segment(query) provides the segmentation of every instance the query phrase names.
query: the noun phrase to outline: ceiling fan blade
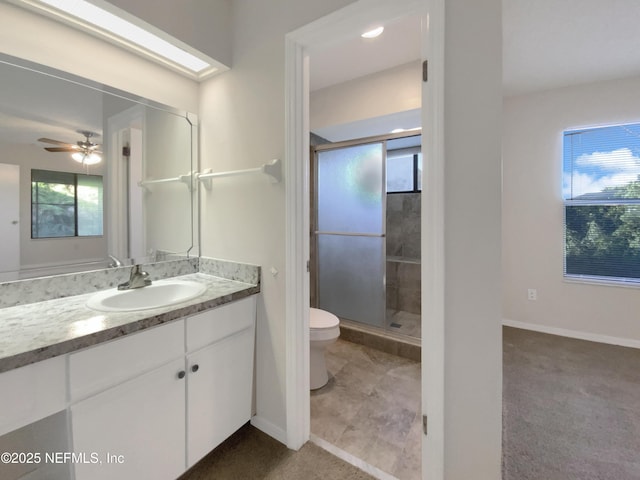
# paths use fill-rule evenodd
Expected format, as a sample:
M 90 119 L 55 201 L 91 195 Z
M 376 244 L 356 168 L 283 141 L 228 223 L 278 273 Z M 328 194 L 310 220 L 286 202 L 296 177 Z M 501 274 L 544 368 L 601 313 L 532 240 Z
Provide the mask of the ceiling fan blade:
M 38 141 L 48 143 L 63 145 L 69 145 L 67 146 L 73 145 L 69 143 L 47 138 L 39 138 Z
M 77 152 L 78 150 L 77 148 L 73 148 L 72 146 L 68 147 L 45 147 L 45 151 L 46 150 L 50 152 Z

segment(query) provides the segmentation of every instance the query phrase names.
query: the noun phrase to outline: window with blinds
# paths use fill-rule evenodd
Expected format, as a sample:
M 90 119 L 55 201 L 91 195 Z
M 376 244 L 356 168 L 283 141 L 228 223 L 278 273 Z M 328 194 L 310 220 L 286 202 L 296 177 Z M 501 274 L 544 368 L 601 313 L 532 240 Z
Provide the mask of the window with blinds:
M 563 151 L 563 186 L 565 239 L 564 244 L 564 273 L 566 277 L 623 282 L 640 282 L 640 124 L 627 124 L 569 131 L 564 132 Z
M 94 236 L 101 236 L 103 232 L 103 176 L 89 175 L 33 169 L 31 173 L 31 203 L 32 209 L 31 238 L 42 238 Z

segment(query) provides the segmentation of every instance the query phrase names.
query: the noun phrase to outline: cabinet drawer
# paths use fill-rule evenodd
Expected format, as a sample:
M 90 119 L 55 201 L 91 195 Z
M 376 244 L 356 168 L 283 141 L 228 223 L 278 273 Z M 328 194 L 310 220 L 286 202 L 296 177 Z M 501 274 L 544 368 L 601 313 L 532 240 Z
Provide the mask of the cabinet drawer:
M 70 355 L 69 360 L 70 402 L 73 402 L 134 377 L 184 355 L 184 320 L 179 320 L 160 326 L 151 328 L 138 333 L 127 335 L 123 337 Z
M 254 325 L 256 313 L 256 297 L 252 296 L 201 313 L 188 318 L 186 327 L 187 335 L 187 351 L 191 352 Z
M 60 411 L 66 409 L 66 356 L 59 356 L 0 374 L 0 435 L 4 434 Z

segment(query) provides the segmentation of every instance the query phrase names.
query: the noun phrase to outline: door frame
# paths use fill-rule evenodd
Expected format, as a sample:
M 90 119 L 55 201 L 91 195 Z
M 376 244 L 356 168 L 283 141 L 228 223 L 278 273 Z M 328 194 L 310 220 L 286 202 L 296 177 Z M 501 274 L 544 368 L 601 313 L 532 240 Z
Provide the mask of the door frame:
M 348 38 L 355 29 L 360 30 L 381 19 L 390 20 L 411 14 L 421 15 L 423 20 L 422 47 L 423 59 L 429 59 L 429 77 L 422 90 L 423 153 L 422 240 L 422 367 L 422 410 L 429 418 L 428 435 L 422 438 L 422 478 L 439 479 L 444 475 L 444 133 L 444 0 L 360 0 L 286 35 L 285 40 L 285 106 L 286 250 L 286 426 L 287 447 L 298 450 L 310 437 L 309 355 L 309 275 L 307 268 L 309 257 L 309 87 L 309 57 L 314 50 Z
M 135 223 L 140 229 L 135 235 L 143 249 L 146 242 L 144 224 L 144 206 L 142 200 L 143 190 L 137 186 L 137 181 L 144 178 L 131 178 L 131 159 L 124 160 L 123 147 L 132 147 L 132 142 L 136 142 L 136 146 L 133 150 L 138 157 L 140 171 L 142 167 L 142 138 L 145 127 L 145 110 L 143 105 L 136 105 L 108 118 L 104 139 L 108 146 L 107 176 L 108 180 L 105 220 L 107 225 L 107 253 L 111 254 L 122 260 L 134 257 L 131 241 L 134 234 L 131 230 L 132 223 L 130 202 L 136 203 Z M 132 192 L 139 192 L 138 198 L 133 201 Z M 138 135 L 130 135 L 133 130 L 140 131 Z

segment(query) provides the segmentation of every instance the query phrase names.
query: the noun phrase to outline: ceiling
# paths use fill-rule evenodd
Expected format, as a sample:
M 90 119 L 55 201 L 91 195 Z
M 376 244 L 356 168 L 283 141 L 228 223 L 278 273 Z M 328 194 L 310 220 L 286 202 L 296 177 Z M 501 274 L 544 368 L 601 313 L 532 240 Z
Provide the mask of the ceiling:
M 2 78 L 2 89 L 0 89 L 0 143 L 37 144 L 44 147 L 53 145 L 36 143 L 38 138 L 46 137 L 74 144 L 84 138 L 77 130 L 89 130 L 100 135 L 102 130 L 103 97 L 101 92 L 62 80 L 54 76 L 40 74 L 29 69 L 19 67 L 0 61 L 0 78 Z
M 314 91 L 388 69 L 420 59 L 421 32 L 420 27 L 420 18 L 415 16 L 409 16 L 384 25 L 385 30 L 382 35 L 373 39 L 365 39 L 360 36 L 361 32 L 355 32 L 352 39 L 312 54 L 310 64 L 310 91 Z
M 640 0 L 503 0 L 503 89 L 505 97 L 566 86 L 640 75 Z M 353 40 L 312 55 L 310 63 L 311 72 L 310 89 L 313 91 L 397 66 L 420 58 L 420 19 L 408 17 L 385 26 L 385 32 L 376 39 L 366 40 L 359 37 L 359 32 L 354 32 Z
M 640 75 L 640 0 L 503 0 L 503 89 L 506 96 L 583 83 Z M 376 39 L 362 39 L 357 31 L 351 40 L 322 51 L 313 53 L 311 60 L 311 91 L 323 88 L 404 64 L 420 58 L 420 20 L 409 16 L 385 25 L 385 32 Z M 17 141 L 19 135 L 24 135 L 24 140 L 48 136 L 71 142 L 78 140 L 76 131 L 80 128 L 98 131 L 102 122 L 99 108 L 91 109 L 95 118 L 85 119 L 79 111 L 96 100 L 74 97 L 70 98 L 43 88 L 33 89 L 39 94 L 27 96 L 9 93 L 10 86 L 3 75 L 4 100 L 0 100 L 3 114 L 0 118 L 0 132 L 5 132 L 3 140 Z M 39 105 L 39 111 L 53 112 L 64 111 L 55 128 L 43 134 L 48 119 L 23 115 L 21 128 L 7 129 L 12 120 L 6 117 L 15 115 L 27 105 Z M 16 85 L 23 85 L 23 80 L 15 78 Z M 409 115 L 417 116 L 415 110 Z
M 566 86 L 640 75 L 640 0 L 503 0 L 503 84 L 505 96 L 513 95 Z

